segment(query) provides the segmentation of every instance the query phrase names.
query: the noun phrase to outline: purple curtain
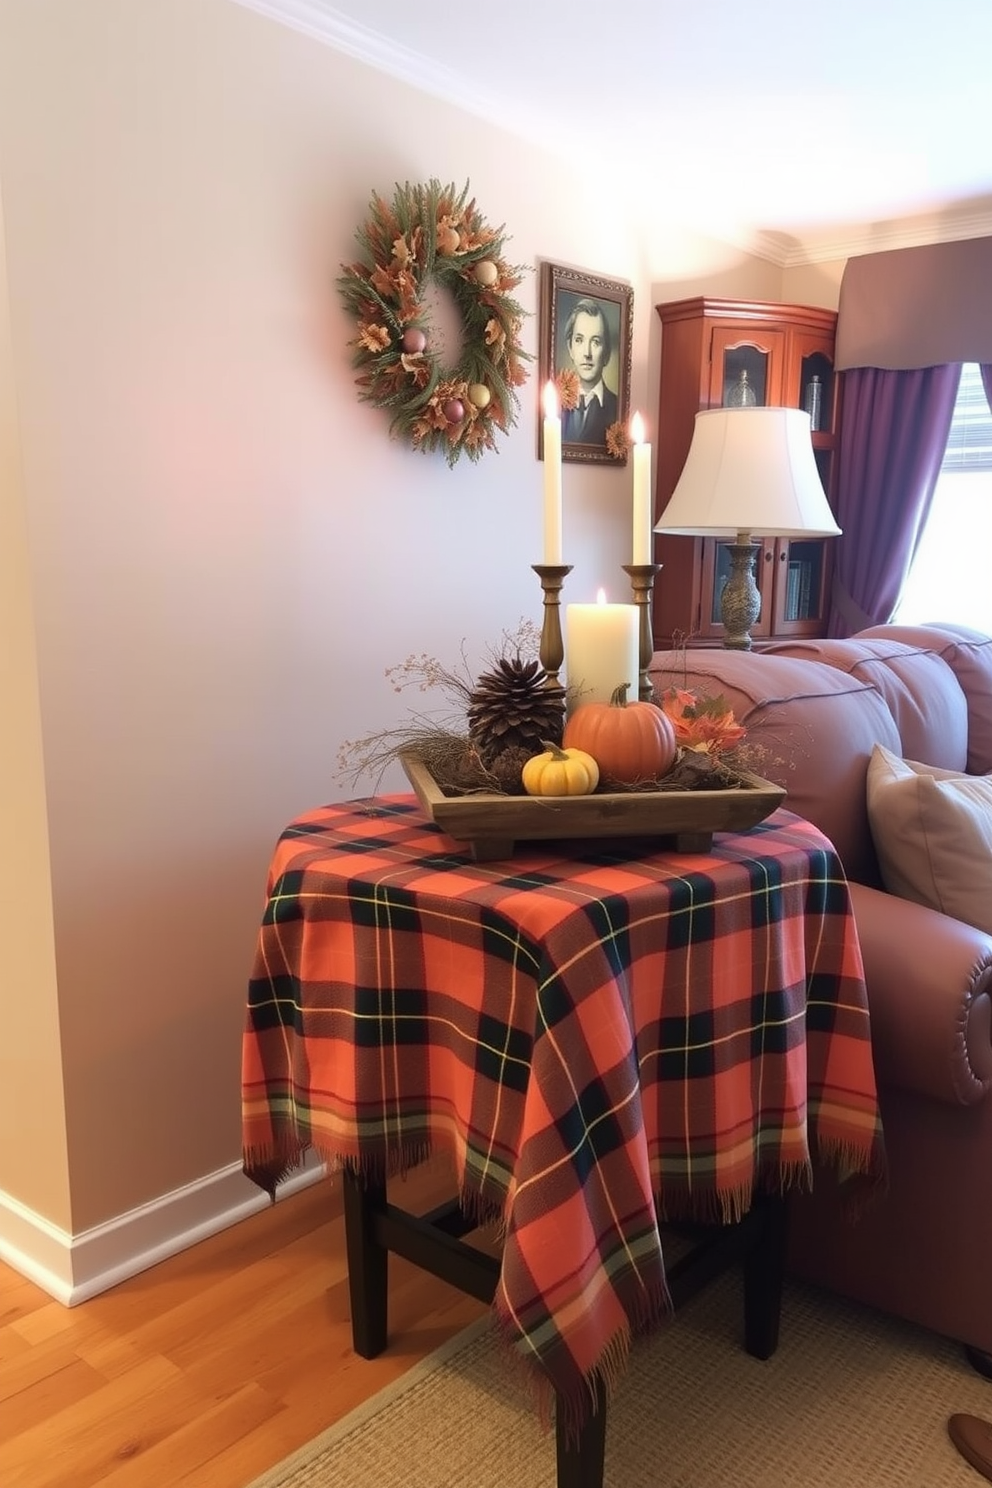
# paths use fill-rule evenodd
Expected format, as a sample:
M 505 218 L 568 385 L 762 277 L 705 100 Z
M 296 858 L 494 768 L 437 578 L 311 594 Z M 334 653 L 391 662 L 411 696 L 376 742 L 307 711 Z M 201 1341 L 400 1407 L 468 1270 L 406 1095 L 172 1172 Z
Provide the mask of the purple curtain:
M 837 541 L 827 635 L 844 637 L 870 625 L 889 622 L 898 601 L 927 516 L 948 437 L 960 376 L 960 364 L 950 363 L 921 369 L 892 371 L 869 367 L 853 368 L 845 373 L 837 484 L 838 507 L 835 513 L 843 534 Z

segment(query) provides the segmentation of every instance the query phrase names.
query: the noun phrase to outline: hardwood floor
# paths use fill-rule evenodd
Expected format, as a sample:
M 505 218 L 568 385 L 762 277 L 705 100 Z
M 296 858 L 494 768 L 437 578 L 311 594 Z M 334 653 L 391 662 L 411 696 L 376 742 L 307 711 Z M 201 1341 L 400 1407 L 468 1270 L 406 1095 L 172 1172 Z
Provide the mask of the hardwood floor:
M 360 1403 L 486 1310 L 482 1305 L 395 1257 L 390 1257 L 390 1344 L 373 1362 L 352 1353 L 340 1184 L 327 1179 L 71 1310 L 0 1263 L 0 1485 L 4 1488 L 180 1488 L 240 1488 Z M 417 1172 L 408 1179 L 401 1197 L 405 1207 L 427 1209 L 451 1189 L 442 1174 Z

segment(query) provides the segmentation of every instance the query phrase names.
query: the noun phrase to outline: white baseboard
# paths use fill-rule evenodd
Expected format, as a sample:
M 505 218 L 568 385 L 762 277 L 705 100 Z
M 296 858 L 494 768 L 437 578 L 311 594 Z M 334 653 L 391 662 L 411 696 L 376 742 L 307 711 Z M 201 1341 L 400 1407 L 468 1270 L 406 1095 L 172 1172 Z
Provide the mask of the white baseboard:
M 238 1162 L 89 1230 L 72 1236 L 0 1189 L 0 1259 L 66 1306 L 74 1306 L 265 1208 L 270 1201 L 244 1174 Z M 307 1161 L 278 1187 L 279 1200 L 323 1178 L 326 1166 L 309 1155 Z

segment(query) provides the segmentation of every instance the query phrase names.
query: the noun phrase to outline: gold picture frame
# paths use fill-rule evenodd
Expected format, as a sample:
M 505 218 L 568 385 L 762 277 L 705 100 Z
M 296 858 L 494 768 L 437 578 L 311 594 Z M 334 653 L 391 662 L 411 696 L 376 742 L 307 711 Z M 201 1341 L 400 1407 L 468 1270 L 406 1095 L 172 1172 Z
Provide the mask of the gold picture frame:
M 541 265 L 539 363 L 541 392 L 548 381 L 556 379 L 562 371 L 573 371 L 593 391 L 587 412 L 580 418 L 580 411 L 562 410 L 562 460 L 623 465 L 627 463 L 627 440 L 617 454 L 610 452 L 605 431 L 618 422 L 626 433 L 629 424 L 633 320 L 633 289 L 628 283 L 546 262 Z M 538 414 L 538 454 L 543 460 L 543 418 Z

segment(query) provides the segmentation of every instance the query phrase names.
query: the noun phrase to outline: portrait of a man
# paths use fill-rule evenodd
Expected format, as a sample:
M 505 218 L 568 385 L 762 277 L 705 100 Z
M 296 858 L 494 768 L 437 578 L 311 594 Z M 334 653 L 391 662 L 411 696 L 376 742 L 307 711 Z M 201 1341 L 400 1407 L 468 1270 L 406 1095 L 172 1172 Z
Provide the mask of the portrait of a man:
M 605 303 L 591 297 L 577 298 L 564 324 L 564 346 L 566 357 L 579 380 L 580 395 L 577 407 L 565 411 L 563 417 L 563 438 L 566 442 L 605 445 L 607 428 L 618 420 L 618 399 L 616 391 L 607 384 L 605 373 L 612 360 L 614 340 L 610 327 L 610 317 Z
M 542 277 L 541 381 L 557 380 L 561 392 L 562 459 L 626 463 L 626 448 L 614 433 L 608 443 L 607 432 L 628 418 L 632 319 L 632 291 L 628 285 L 545 263 Z

